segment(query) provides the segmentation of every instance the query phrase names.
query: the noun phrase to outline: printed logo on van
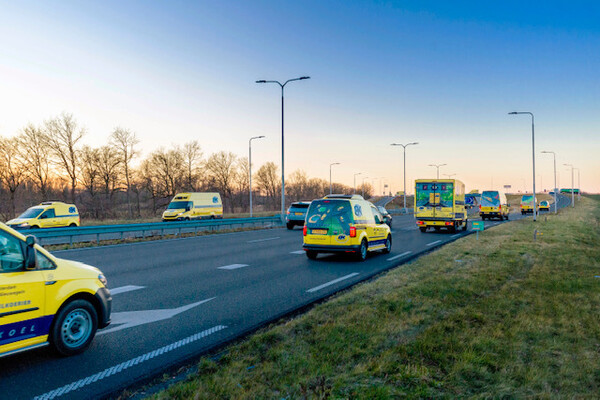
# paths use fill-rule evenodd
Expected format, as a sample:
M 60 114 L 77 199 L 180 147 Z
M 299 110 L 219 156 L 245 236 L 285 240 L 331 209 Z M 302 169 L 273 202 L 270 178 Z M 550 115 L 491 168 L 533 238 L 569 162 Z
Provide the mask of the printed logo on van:
M 218 203 L 218 197 L 216 196 L 214 196 L 212 200 L 213 202 L 214 203 Z
M 354 207 L 354 212 L 357 217 L 363 216 L 362 215 L 362 207 L 360 205 L 356 204 Z
M 74 207 L 69 207 L 68 211 L 70 211 L 68 212 L 72 214 L 76 213 L 76 208 Z

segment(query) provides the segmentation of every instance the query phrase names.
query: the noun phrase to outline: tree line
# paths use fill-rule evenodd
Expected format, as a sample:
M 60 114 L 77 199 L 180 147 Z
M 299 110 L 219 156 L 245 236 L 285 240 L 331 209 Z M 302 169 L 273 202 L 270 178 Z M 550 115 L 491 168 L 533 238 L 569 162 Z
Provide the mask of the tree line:
M 152 218 L 158 216 L 176 193 L 188 191 L 202 192 L 215 191 L 221 194 L 226 212 L 237 213 L 249 211 L 249 160 L 227 151 L 221 151 L 205 156 L 197 139 L 181 145 L 159 148 L 142 158 L 137 135 L 129 129 L 117 127 L 111 132 L 107 144 L 99 147 L 91 147 L 82 143 L 87 130 L 70 114 L 64 113 L 39 125 L 28 124 L 12 137 L 0 137 L 0 214 L 6 221 L 29 207 L 44 201 L 58 200 L 76 204 L 83 218 L 104 219 L 121 219 Z M 278 166 L 272 162 L 267 162 L 255 171 L 252 176 L 255 211 L 275 211 L 281 208 L 281 177 Z M 315 199 L 329 193 L 329 182 L 319 178 L 311 178 L 300 169 L 286 177 L 286 202 Z M 334 182 L 333 193 L 352 193 L 353 188 Z M 373 188 L 365 183 L 364 191 L 367 198 L 371 196 Z M 364 187 L 357 187 L 357 192 L 361 193 Z

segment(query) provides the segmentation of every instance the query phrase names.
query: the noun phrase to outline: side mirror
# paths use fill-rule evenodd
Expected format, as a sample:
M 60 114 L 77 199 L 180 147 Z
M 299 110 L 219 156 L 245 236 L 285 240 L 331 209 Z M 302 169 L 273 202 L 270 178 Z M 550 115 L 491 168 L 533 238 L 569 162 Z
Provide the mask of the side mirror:
M 25 270 L 34 270 L 37 266 L 37 262 L 36 251 L 34 246 L 36 243 L 36 238 L 31 235 L 26 236 L 26 240 L 25 263 Z

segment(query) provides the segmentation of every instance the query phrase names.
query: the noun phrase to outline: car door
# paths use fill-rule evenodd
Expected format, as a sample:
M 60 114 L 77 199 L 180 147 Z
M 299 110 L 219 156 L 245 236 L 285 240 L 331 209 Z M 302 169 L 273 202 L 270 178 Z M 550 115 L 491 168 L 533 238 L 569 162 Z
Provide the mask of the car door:
M 371 206 L 371 210 L 373 215 L 374 220 L 373 231 L 373 237 L 371 240 L 377 243 L 383 245 L 386 238 L 387 229 L 387 225 L 385 224 L 385 220 L 382 214 L 378 211 L 376 207 Z
M 52 317 L 44 317 L 45 299 L 45 283 L 43 273 L 38 270 L 25 270 L 24 265 L 25 244 L 18 238 L 0 229 L 0 354 L 43 341 L 42 336 L 47 335 Z
M 55 208 L 49 208 L 41 214 L 39 218 L 41 221 L 41 227 L 45 228 L 49 228 L 56 227 L 57 225 L 55 212 Z

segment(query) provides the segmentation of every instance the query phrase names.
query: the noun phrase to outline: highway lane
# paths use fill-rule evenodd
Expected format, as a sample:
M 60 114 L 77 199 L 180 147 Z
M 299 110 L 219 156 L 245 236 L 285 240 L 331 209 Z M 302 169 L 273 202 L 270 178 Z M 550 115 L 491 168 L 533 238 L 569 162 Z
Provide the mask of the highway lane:
M 10 393 L 11 398 L 95 398 L 124 387 L 189 357 L 204 352 L 278 317 L 399 264 L 412 257 L 465 235 L 468 232 L 423 234 L 417 230 L 412 216 L 394 217 L 393 253 L 373 255 L 363 264 L 341 256 L 323 255 L 313 262 L 302 253 L 302 230 L 275 229 L 90 248 L 56 252 L 56 256 L 80 261 L 100 267 L 107 277 L 113 292 L 113 324 L 100 332 L 86 353 L 70 358 L 56 358 L 45 349 L 0 359 L 0 393 Z M 512 214 L 510 219 L 519 219 L 522 215 Z

